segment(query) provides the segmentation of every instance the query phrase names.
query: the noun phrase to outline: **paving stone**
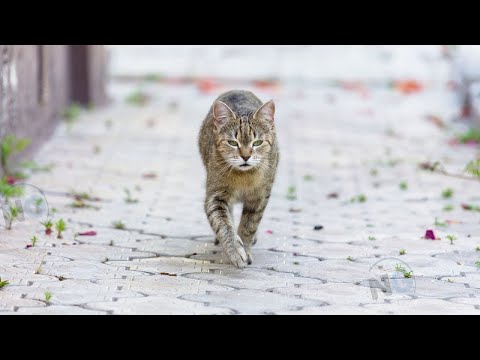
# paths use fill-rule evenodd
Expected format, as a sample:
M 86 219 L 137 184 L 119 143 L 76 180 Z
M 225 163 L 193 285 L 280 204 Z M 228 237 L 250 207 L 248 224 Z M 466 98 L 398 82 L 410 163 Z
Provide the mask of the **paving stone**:
M 181 298 L 204 303 L 214 306 L 235 309 L 241 314 L 269 314 L 284 309 L 293 309 L 323 304 L 318 301 L 300 299 L 293 296 L 286 296 L 267 292 L 251 290 L 235 290 L 227 292 L 214 292 L 204 295 L 186 295 Z M 254 302 L 250 301 L 254 298 Z
M 107 313 L 103 311 L 91 310 L 87 309 L 76 306 L 71 306 L 53 305 L 48 307 L 36 308 L 21 308 L 14 314 L 19 314 L 26 315 L 24 314 L 33 315 L 104 315 Z
M 231 310 L 212 306 L 207 306 L 201 303 L 171 298 L 172 297 L 150 296 L 149 297 L 133 299 L 120 299 L 115 302 L 95 303 L 86 305 L 90 308 L 98 310 L 110 311 L 114 314 L 119 315 L 199 315 L 213 314 L 212 315 L 230 314 L 234 313 Z
M 255 270 L 246 269 L 240 272 L 230 268 L 225 268 L 220 276 L 219 271 L 212 273 L 194 273 L 185 275 L 188 278 L 209 281 L 215 284 L 232 287 L 238 289 L 243 289 L 260 290 L 265 291 L 271 289 L 284 288 L 294 288 L 301 284 L 319 283 L 319 280 L 296 277 L 292 274 L 286 273 L 277 273 L 273 271 L 255 269 Z
M 462 314 L 467 315 L 480 315 L 480 310 L 476 310 L 473 305 L 460 304 L 438 299 L 413 299 L 411 300 L 400 300 L 394 303 L 386 304 L 370 304 L 364 305 L 367 309 L 386 313 L 412 315 L 410 314 L 423 315 L 429 315 L 433 314 L 444 315 L 458 315 Z
M 335 305 L 327 305 L 329 306 L 311 307 L 306 307 L 300 310 L 294 310 L 274 312 L 279 315 L 383 315 L 382 312 L 357 306 Z

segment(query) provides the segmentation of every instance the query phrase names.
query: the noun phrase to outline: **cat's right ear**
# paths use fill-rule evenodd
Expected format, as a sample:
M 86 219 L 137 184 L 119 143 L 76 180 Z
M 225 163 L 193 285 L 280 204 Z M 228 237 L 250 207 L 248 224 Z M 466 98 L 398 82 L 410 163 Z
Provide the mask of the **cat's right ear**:
M 214 122 L 218 130 L 219 130 L 231 119 L 235 117 L 234 113 L 233 112 L 228 105 L 227 105 L 221 101 L 216 101 L 213 106 L 213 112 Z

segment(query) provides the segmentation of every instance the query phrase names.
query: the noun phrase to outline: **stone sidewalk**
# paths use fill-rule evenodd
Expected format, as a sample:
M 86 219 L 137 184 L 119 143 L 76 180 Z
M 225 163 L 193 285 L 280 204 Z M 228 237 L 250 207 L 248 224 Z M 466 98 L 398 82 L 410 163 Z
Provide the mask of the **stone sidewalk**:
M 278 178 L 261 227 L 252 265 L 240 271 L 225 262 L 220 248 L 215 245 L 203 211 L 204 171 L 198 154 L 196 137 L 202 120 L 215 96 L 229 87 L 219 87 L 206 94 L 193 85 L 144 84 L 142 90 L 153 97 L 147 105 L 136 108 L 122 100 L 137 87 L 131 84 L 113 84 L 111 91 L 116 102 L 107 109 L 84 113 L 70 128 L 63 123 L 49 142 L 39 151 L 36 161 L 41 164 L 54 163 L 53 171 L 34 174 L 27 182 L 44 190 L 55 220 L 65 218 L 68 228 L 62 240 L 44 234 L 44 228 L 35 218 L 15 223 L 11 231 L 0 228 L 0 278 L 10 283 L 0 290 L 0 314 L 480 314 L 480 271 L 474 263 L 480 259 L 479 213 L 462 210 L 461 203 L 480 204 L 479 183 L 420 171 L 418 163 L 441 161 L 451 172 L 461 172 L 467 162 L 475 157 L 476 148 L 448 145 L 448 140 L 463 126 L 450 121 L 455 110 L 454 95 L 445 87 L 428 87 L 422 92 L 407 96 L 386 87 L 371 88 L 357 92 L 344 87 L 309 87 L 286 83 L 273 87 L 242 86 L 255 92 L 265 101 L 273 97 L 277 104 L 277 124 L 281 153 Z M 90 194 L 84 203 L 93 207 L 75 208 L 72 192 Z M 450 128 L 445 131 L 425 119 L 428 114 L 441 117 Z M 433 241 L 421 238 L 429 228 L 442 240 Z M 454 196 L 445 200 L 441 192 L 452 187 Z M 26 249 L 33 234 L 38 238 L 37 246 Z M 82 231 L 96 231 L 96 236 L 74 236 Z M 413 276 L 406 278 L 401 272 L 400 265 Z M 113 225 L 116 221 L 124 224 L 123 230 Z M 127 201 L 125 189 L 129 189 L 131 201 Z M 452 245 L 446 235 L 456 236 Z M 45 292 L 52 294 L 47 302 Z

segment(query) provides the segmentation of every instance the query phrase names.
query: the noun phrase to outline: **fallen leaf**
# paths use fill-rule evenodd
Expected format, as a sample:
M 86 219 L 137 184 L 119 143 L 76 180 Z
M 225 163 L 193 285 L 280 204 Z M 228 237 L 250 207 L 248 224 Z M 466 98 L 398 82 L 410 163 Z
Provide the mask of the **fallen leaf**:
M 469 211 L 475 211 L 480 212 L 480 206 L 473 205 L 469 204 L 463 204 L 461 205 L 464 210 Z
M 25 248 L 25 249 L 29 249 L 30 248 L 34 246 L 30 244 L 27 244 Z
M 155 173 L 151 172 L 152 173 L 147 173 L 143 174 L 143 178 L 148 179 L 153 179 L 157 178 L 157 175 Z
M 76 235 L 83 236 L 96 236 L 97 234 L 97 232 L 95 231 L 84 231 L 86 232 L 81 232 Z
M 446 126 L 444 122 L 440 117 L 433 115 L 428 115 L 427 114 L 426 119 L 432 123 L 436 126 L 440 128 L 445 128 Z
M 329 193 L 327 196 L 327 198 L 332 199 L 337 199 L 339 196 L 339 194 L 335 192 L 331 192 L 333 193 Z
M 17 180 L 17 179 L 11 176 L 6 176 L 5 178 L 6 182 L 10 185 L 14 185 Z
M 302 210 L 303 209 L 297 208 L 290 208 L 289 211 L 291 213 L 300 213 Z
M 415 80 L 402 80 L 398 81 L 394 81 L 393 85 L 394 89 L 395 89 L 403 94 L 408 95 L 419 92 L 423 90 L 423 85 L 419 82 Z
M 165 272 L 161 272 L 160 275 L 170 276 L 175 277 L 178 275 L 176 274 Z
M 266 233 L 269 234 L 273 234 L 273 231 L 271 230 L 267 230 Z
M 211 79 L 202 79 L 197 82 L 197 86 L 201 93 L 208 94 L 209 94 L 215 91 L 220 87 L 219 83 Z
M 461 221 L 453 220 L 447 220 L 445 221 L 448 225 L 461 224 L 463 223 Z
M 433 230 L 427 230 L 425 234 L 424 238 L 430 240 L 437 240 L 437 238 L 436 238 Z
M 322 230 L 324 227 L 321 225 L 316 225 L 315 227 L 314 225 L 314 230 L 317 231 Z

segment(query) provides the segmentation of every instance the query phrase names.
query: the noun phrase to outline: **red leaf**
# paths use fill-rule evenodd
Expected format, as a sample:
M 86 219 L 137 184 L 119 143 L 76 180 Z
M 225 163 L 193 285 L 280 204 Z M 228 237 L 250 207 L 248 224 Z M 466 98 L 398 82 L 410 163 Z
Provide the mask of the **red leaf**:
M 437 240 L 437 238 L 436 238 L 433 230 L 427 230 L 425 234 L 424 238 L 430 240 Z
M 30 248 L 34 246 L 30 244 L 27 244 L 25 248 L 25 249 L 29 249 Z
M 151 172 L 152 173 L 147 173 L 143 174 L 143 178 L 148 179 L 154 179 L 158 176 L 155 173 Z
M 440 117 L 433 115 L 428 115 L 427 114 L 426 119 L 431 122 L 435 125 L 440 128 L 445 128 L 446 126 L 444 122 Z
M 221 86 L 220 85 L 220 84 L 210 79 L 201 79 L 203 80 L 199 80 L 197 84 L 199 90 L 203 93 L 208 94 L 214 91 Z
M 45 234 L 47 235 L 51 235 L 52 233 L 52 229 L 48 228 L 45 230 Z
M 266 233 L 269 234 L 273 234 L 273 231 L 271 230 L 267 230 Z
M 423 89 L 423 85 L 417 81 L 415 80 L 403 80 L 399 81 L 395 81 L 394 84 L 394 88 L 398 91 L 402 93 L 407 95 L 422 91 Z
M 14 185 L 17 180 L 17 179 L 11 176 L 6 176 L 5 178 L 6 182 L 10 185 Z
M 82 232 L 77 234 L 77 235 L 82 236 L 96 236 L 97 234 L 97 232 L 95 231 L 85 231 L 87 232 Z

